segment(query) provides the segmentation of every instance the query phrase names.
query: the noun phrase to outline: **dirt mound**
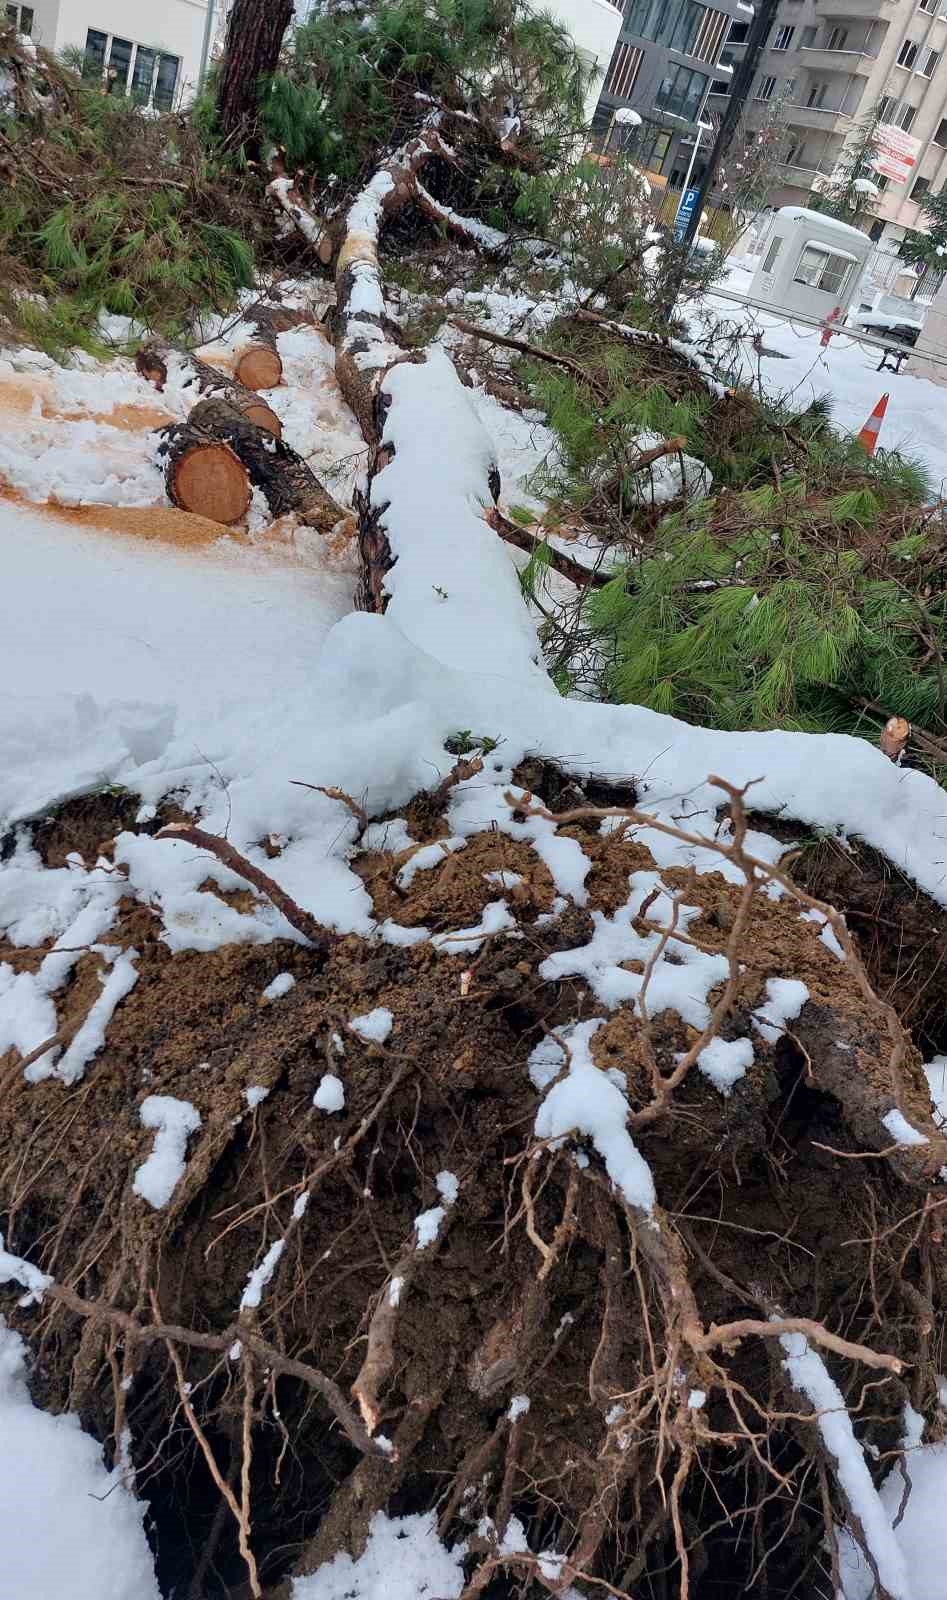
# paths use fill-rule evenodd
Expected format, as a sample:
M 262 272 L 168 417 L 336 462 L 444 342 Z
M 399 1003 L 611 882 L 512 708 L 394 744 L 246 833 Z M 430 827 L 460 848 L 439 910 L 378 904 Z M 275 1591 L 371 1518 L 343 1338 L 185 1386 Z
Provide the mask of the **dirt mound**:
M 140 1491 L 152 1501 L 160 1581 L 168 1593 L 232 1596 L 247 1575 L 238 1531 L 207 1466 L 239 1491 L 262 1590 L 284 1596 L 286 1575 L 363 1544 L 374 1511 L 437 1509 L 443 1538 L 468 1540 L 471 1595 L 576 1590 L 642 1594 L 760 1595 L 814 1594 L 831 1580 L 824 1544 L 826 1460 L 809 1403 L 791 1387 L 769 1319 L 804 1317 L 868 1445 L 889 1461 L 900 1445 L 904 1402 L 936 1416 L 935 1317 L 946 1303 L 933 1184 L 946 1159 L 917 1055 L 823 917 L 771 882 L 742 883 L 725 853 L 716 872 L 656 864 L 648 846 L 587 806 L 588 797 L 547 774 L 551 798 L 585 814 L 528 841 L 497 828 L 455 840 L 444 793 L 407 808 L 412 844 L 356 850 L 352 864 L 385 918 L 424 942 L 331 938 L 322 952 L 288 940 L 172 954 L 152 907 L 124 898 L 108 943 L 138 952 L 139 980 L 112 1017 L 105 1045 L 73 1088 L 53 1077 L 27 1085 L 11 1051 L 0 1109 L 0 1203 L 5 1243 L 57 1280 L 39 1306 L 19 1305 L 20 1288 L 0 1290 L 2 1312 L 34 1342 L 36 1398 L 77 1409 L 113 1453 L 126 1427 Z M 102 849 L 132 815 L 120 795 L 88 798 L 37 827 L 33 840 L 51 866 Z M 187 1102 L 200 1116 L 167 1203 L 157 1209 L 138 1191 L 156 1136 L 140 1115 L 149 1095 Z M 102 989 L 102 950 L 80 954 L 57 1009 L 64 1039 L 74 1036 Z M 588 859 L 584 904 L 557 894 L 549 839 L 572 842 Z M 680 1072 L 728 990 L 712 1039 L 727 1049 Z M 894 1108 L 928 1143 L 899 1145 L 882 1120 Z M 511 828 L 536 815 L 532 796 L 515 792 Z M 41 952 L 5 947 L 3 960 L 32 971 Z

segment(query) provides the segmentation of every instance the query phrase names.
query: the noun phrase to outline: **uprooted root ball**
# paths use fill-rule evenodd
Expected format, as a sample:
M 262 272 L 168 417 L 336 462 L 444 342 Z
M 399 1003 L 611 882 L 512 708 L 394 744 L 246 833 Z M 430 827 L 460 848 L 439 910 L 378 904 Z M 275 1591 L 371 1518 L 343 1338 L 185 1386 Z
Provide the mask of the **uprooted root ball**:
M 358 852 L 353 862 L 382 918 L 436 936 L 409 947 L 346 936 L 321 953 L 287 942 L 171 954 L 151 908 L 125 899 L 109 941 L 139 950 L 139 981 L 110 1021 L 105 1047 L 73 1088 L 53 1078 L 27 1086 L 12 1057 L 0 1110 L 4 1241 L 56 1280 L 38 1307 L 3 1290 L 3 1312 L 34 1342 L 34 1393 L 54 1409 L 72 1405 L 112 1451 L 127 1427 L 140 1491 L 152 1501 L 160 1580 L 168 1593 L 228 1594 L 247 1576 L 238 1521 L 223 1504 L 207 1461 L 236 1497 L 263 1591 L 365 1540 L 373 1512 L 436 1509 L 445 1541 L 468 1540 L 469 1594 L 598 1589 L 588 1577 L 640 1596 L 668 1593 L 736 1595 L 814 1593 L 828 1582 L 825 1515 L 847 1516 L 808 1400 L 794 1389 L 770 1319 L 810 1318 L 809 1340 L 831 1369 L 864 1441 L 890 1457 L 900 1444 L 904 1403 L 935 1413 L 935 1319 L 947 1293 L 931 1245 L 940 1213 L 928 1187 L 945 1158 L 914 1052 L 823 927 L 791 897 L 677 866 L 658 871 L 642 840 L 590 813 L 559 827 L 589 859 L 586 905 L 563 901 L 533 845 L 490 830 L 406 873 L 414 853 L 448 834 L 438 809 L 422 796 L 409 811 L 415 846 Z M 188 1102 L 200 1116 L 169 1199 L 156 1210 L 135 1182 L 156 1140 L 139 1113 L 148 1095 Z M 59 1011 L 65 1031 L 76 1028 L 99 991 L 99 955 L 82 954 Z M 711 1051 L 665 1090 L 731 980 L 734 994 Z M 930 1144 L 897 1148 L 878 1117 L 895 1103 Z M 8 948 L 3 957 L 28 968 L 37 952 Z

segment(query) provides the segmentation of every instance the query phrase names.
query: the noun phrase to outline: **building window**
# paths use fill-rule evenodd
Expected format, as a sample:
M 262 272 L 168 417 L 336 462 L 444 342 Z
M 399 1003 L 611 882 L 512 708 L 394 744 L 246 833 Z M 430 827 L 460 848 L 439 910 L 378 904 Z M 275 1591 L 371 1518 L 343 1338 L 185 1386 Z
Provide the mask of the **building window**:
M 922 202 L 927 195 L 930 189 L 931 179 L 919 176 L 915 180 L 909 192 L 909 197 L 916 202 Z
M 130 40 L 112 37 L 106 69 L 106 85 L 107 93 L 121 96 L 126 93 L 134 46 Z
M 83 66 L 83 76 L 88 79 L 100 79 L 107 94 L 121 96 L 128 94 L 140 105 L 152 105 L 160 111 L 171 110 L 180 70 L 179 58 L 94 29 L 88 29 Z
M 675 136 L 665 131 L 656 131 L 653 123 L 647 123 L 640 131 L 642 141 L 638 148 L 636 165 L 647 171 L 654 173 L 661 173 L 663 165 L 667 159 Z
M 5 10 L 7 21 L 13 24 L 19 34 L 30 36 L 32 32 L 34 19 L 34 11 L 32 7 L 17 5 L 6 5 Z
M 760 80 L 755 97 L 757 101 L 767 101 L 771 98 L 776 86 L 776 76 L 765 76 Z
M 628 98 L 633 90 L 643 56 L 642 49 L 619 40 L 616 45 L 604 87 L 605 92 L 617 98 Z
M 791 26 L 782 26 L 777 31 L 773 40 L 772 49 L 776 51 L 788 50 L 795 32 L 795 27 Z
M 788 103 L 793 103 L 794 99 L 797 81 L 796 77 L 790 77 L 785 80 L 784 94 L 784 98 Z
M 875 181 L 879 191 L 883 192 L 888 189 L 891 180 L 885 175 L 876 175 Z
M 820 246 L 809 244 L 804 249 L 793 275 L 793 282 L 816 288 L 833 295 L 840 294 L 852 267 L 852 262 L 848 257 L 834 254 L 828 249 Z
M 848 29 L 837 26 L 831 30 L 825 47 L 830 50 L 837 50 L 841 51 L 846 48 L 848 37 Z
M 806 103 L 807 107 L 817 109 L 822 107 L 828 86 L 827 81 L 816 81 L 811 84 Z
M 770 244 L 763 262 L 762 270 L 767 273 L 772 271 L 783 241 L 781 238 L 776 238 Z
M 942 147 L 947 147 L 947 118 L 941 120 L 933 137 L 933 142 Z
M 702 19 L 703 9 L 695 0 L 684 0 L 684 4 L 676 12 L 665 40 L 670 47 L 686 54 L 690 54 Z
M 698 8 L 702 13 L 700 24 L 690 46 L 689 52 L 693 57 L 710 65 L 716 64 L 728 25 L 728 19 L 725 13 L 709 8 Z
M 625 14 L 627 31 L 651 41 L 666 40 L 680 9 L 680 0 L 628 0 Z
M 910 69 L 914 66 L 919 48 L 917 42 L 910 39 L 905 39 L 899 51 L 896 64 L 901 67 Z
M 933 49 L 928 49 L 925 54 L 922 65 L 919 70 L 921 75 L 930 79 L 933 75 L 940 57 L 940 53 Z
M 810 48 L 814 46 L 817 38 L 818 30 L 817 26 L 807 26 L 802 31 L 801 42 L 802 48 Z
M 707 76 L 684 67 L 677 67 L 670 70 L 662 80 L 655 98 L 655 104 L 658 109 L 690 121 L 696 121 L 708 80 Z
M 905 102 L 886 95 L 879 103 L 879 119 L 881 123 L 892 125 L 899 128 L 903 131 L 908 131 L 913 123 L 917 113 L 917 108 Z
M 732 79 L 714 80 L 711 85 L 710 94 L 714 96 L 728 97 L 731 93 Z
M 936 14 L 938 7 L 939 0 L 919 0 L 919 9 L 924 12 L 930 14 Z
M 747 41 L 750 25 L 746 23 L 732 22 L 727 38 L 727 44 L 742 44 Z

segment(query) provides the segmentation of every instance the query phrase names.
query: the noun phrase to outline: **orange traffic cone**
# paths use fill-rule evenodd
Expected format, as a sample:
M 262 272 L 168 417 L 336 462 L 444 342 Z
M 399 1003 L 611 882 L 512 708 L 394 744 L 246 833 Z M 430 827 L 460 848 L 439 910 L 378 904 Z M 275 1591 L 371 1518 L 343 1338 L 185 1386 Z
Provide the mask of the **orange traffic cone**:
M 889 397 L 886 392 L 881 397 L 864 425 L 857 435 L 857 441 L 865 450 L 868 455 L 874 455 L 882 422 L 884 418 Z

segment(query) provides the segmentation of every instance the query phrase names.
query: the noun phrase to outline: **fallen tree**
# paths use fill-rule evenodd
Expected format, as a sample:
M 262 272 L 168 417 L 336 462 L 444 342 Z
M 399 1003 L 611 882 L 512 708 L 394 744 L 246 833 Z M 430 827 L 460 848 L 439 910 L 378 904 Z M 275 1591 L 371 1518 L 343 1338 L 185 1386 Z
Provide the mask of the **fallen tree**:
M 843 917 L 796 882 L 776 840 L 751 827 L 747 809 L 862 834 L 934 893 L 941 879 L 940 790 L 856 743 L 713 735 L 635 709 L 576 705 L 553 692 L 492 502 L 500 492 L 494 448 L 445 349 L 411 347 L 386 306 L 378 242 L 432 187 L 465 146 L 509 158 L 511 112 L 481 103 L 430 109 L 335 216 L 319 217 L 284 176 L 270 193 L 310 247 L 334 262 L 337 375 L 372 453 L 359 511 L 363 609 L 336 628 L 284 749 L 254 728 L 260 748 L 187 795 L 193 819 L 144 818 L 123 791 L 74 802 L 48 820 L 22 819 L 12 868 L 39 899 L 46 871 L 65 873 L 84 922 L 3 947 L 20 996 L 2 1101 L 5 1314 L 34 1340 L 41 1397 L 80 1410 L 156 1506 L 182 1510 L 158 1550 L 166 1590 L 196 1589 L 216 1562 L 223 1586 L 276 1600 L 306 1600 L 306 1576 L 337 1556 L 361 1559 L 384 1517 L 421 1516 L 453 1562 L 452 1597 L 515 1593 L 705 1596 L 839 1590 L 835 1526 L 849 1528 L 884 1600 L 905 1594 L 899 1551 L 869 1464 L 904 1462 L 906 1407 L 933 1422 L 939 1397 L 936 1322 L 947 1304 L 940 1179 L 947 1153 L 920 1058 L 890 1002 L 875 992 Z M 225 462 L 235 505 L 258 483 L 280 512 L 339 513 L 284 443 L 255 426 L 216 389 L 165 437 L 173 483 Z

